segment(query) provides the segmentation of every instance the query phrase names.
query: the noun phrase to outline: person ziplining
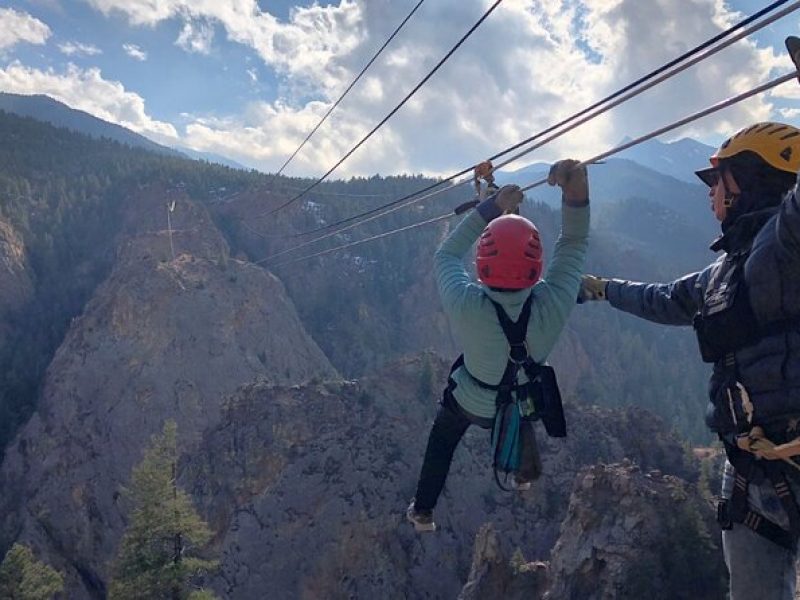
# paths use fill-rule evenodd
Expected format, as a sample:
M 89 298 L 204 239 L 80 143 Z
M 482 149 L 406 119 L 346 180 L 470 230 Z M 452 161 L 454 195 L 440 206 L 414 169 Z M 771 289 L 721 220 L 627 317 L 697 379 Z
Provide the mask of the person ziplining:
M 451 370 L 429 437 L 414 499 L 405 513 L 418 532 L 436 530 L 432 512 L 444 485 L 456 447 L 471 424 L 492 430 L 495 472 L 512 473 L 511 488 L 524 491 L 542 474 L 532 421 L 543 418 L 548 434 L 561 437 L 566 433 L 555 377 L 544 362 L 558 339 L 574 304 L 588 244 L 589 204 L 587 169 L 571 159 L 555 163 L 549 172 L 549 185 L 559 185 L 563 192 L 562 231 L 543 279 L 543 252 L 537 228 L 529 220 L 514 213 L 524 198 L 518 186 L 508 184 L 482 201 L 474 211 L 467 215 L 442 243 L 434 255 L 434 272 L 443 307 L 465 350 Z M 474 283 L 461 262 L 477 239 L 476 259 L 479 283 Z M 487 179 L 492 171 L 480 168 L 475 177 Z

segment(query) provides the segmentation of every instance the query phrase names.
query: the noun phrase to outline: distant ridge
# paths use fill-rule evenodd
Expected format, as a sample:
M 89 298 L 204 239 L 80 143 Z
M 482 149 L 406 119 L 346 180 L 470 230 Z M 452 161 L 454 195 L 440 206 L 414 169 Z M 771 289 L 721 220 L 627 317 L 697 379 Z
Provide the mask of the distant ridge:
M 669 176 L 684 182 L 700 184 L 693 172 L 709 165 L 708 159 L 714 153 L 715 148 L 689 138 L 683 138 L 673 142 L 662 142 L 656 139 L 645 142 L 617 154 L 610 160 L 625 159 L 636 163 L 660 174 Z M 504 183 L 511 182 L 510 179 L 516 179 L 516 184 L 524 181 L 528 183 L 546 176 L 550 164 L 538 162 L 514 171 L 499 171 L 498 182 Z M 616 146 L 629 142 L 632 138 L 626 136 Z
M 175 149 L 177 150 L 190 158 L 198 160 L 202 160 L 236 169 L 247 170 L 251 170 L 251 167 L 248 167 L 236 161 L 220 155 L 212 153 L 197 151 L 183 146 L 179 146 Z
M 88 113 L 71 107 L 46 95 L 24 95 L 0 92 L 0 110 L 46 122 L 58 127 L 63 127 L 97 139 L 106 138 L 134 147 L 144 149 L 164 155 L 199 160 L 203 160 L 237 169 L 249 170 L 249 167 L 223 156 L 211 153 L 201 152 L 182 147 L 173 148 L 159 144 L 122 126 L 103 120 Z
M 697 170 L 709 166 L 708 158 L 714 153 L 715 148 L 689 138 L 683 138 L 673 142 L 665 143 L 656 139 L 650 140 L 620 153 L 615 157 L 631 160 L 651 169 L 687 182 L 695 183 L 699 181 L 693 173 Z
M 23 95 L 0 92 L 0 110 L 50 123 L 58 127 L 63 127 L 96 138 L 107 138 L 134 147 L 142 148 L 168 156 L 186 156 L 171 148 L 158 144 L 141 135 L 121 126 L 96 117 L 86 112 L 72 108 L 46 95 Z

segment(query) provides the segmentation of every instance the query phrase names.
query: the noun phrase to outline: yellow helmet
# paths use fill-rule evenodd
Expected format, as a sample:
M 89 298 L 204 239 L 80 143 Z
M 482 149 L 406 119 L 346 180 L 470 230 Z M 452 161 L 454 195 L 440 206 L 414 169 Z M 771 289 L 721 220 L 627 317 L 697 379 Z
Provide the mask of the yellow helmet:
M 746 151 L 752 152 L 776 169 L 793 174 L 797 173 L 800 168 L 800 129 L 786 124 L 771 122 L 761 122 L 741 130 L 725 141 L 710 159 L 713 166 L 717 167 L 720 160 L 727 159 Z

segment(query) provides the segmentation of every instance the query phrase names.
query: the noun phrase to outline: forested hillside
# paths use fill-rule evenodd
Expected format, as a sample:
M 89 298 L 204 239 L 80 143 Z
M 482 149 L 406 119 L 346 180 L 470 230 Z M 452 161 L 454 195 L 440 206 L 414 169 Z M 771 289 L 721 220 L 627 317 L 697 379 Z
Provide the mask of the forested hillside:
M 152 181 L 163 181 L 174 186 L 182 185 L 199 197 L 210 197 L 219 186 L 233 190 L 253 184 L 254 177 L 246 173 L 156 154 L 110 141 L 99 141 L 30 119 L 21 118 L 0 112 L 0 221 L 19 241 L 33 290 L 26 302 L 0 308 L 8 329 L 0 342 L 0 440 L 4 447 L 18 427 L 33 411 L 43 375 L 73 318 L 80 315 L 93 290 L 108 274 L 115 260 L 117 236 L 122 226 L 121 209 L 132 191 Z
M 292 236 L 324 225 L 422 188 L 432 181 L 417 176 L 361 178 L 325 184 L 274 217 L 263 213 L 284 202 L 309 182 L 228 169 L 204 163 L 159 155 L 106 140 L 100 141 L 29 119 L 0 113 L 0 214 L 8 239 L 16 239 L 31 288 L 26 300 L 3 308 L 4 335 L 0 347 L 0 441 L 4 447 L 34 409 L 44 373 L 73 319 L 80 315 L 93 290 L 106 278 L 115 261 L 124 224 L 121 211 L 139 187 L 157 182 L 205 204 L 238 258 L 257 262 L 309 238 Z M 471 191 L 465 186 L 262 264 L 280 276 L 306 327 L 337 369 L 348 377 L 364 374 L 397 356 L 431 348 L 448 357 L 456 351 L 430 277 L 430 256 L 447 226 L 440 223 L 306 261 L 286 263 L 289 259 L 442 213 L 465 200 Z M 578 307 L 566 336 L 553 357 L 565 389 L 576 401 L 604 405 L 639 404 L 662 414 L 687 437 L 704 440 L 701 419 L 706 368 L 699 363 L 689 332 L 669 331 L 616 314 L 603 306 Z M 706 249 L 713 223 L 701 189 L 666 177 L 654 179 L 652 172 L 622 160 L 619 178 L 625 184 L 614 190 L 615 165 L 605 165 L 593 191 L 594 229 L 588 270 L 607 275 L 667 279 L 701 266 L 712 257 Z M 558 212 L 534 199 L 523 210 L 538 223 L 549 249 L 557 232 Z M 648 186 L 659 186 L 659 197 L 642 199 L 635 185 L 637 172 Z M 153 219 L 167 229 L 167 202 Z M 686 216 L 696 203 L 696 219 Z M 675 197 L 678 209 L 667 203 Z

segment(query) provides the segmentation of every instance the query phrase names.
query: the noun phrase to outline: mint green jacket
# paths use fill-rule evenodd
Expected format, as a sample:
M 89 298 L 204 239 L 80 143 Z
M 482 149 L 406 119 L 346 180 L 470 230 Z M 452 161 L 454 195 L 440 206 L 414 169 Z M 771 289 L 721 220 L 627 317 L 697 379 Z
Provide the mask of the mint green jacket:
M 507 363 L 509 346 L 489 298 L 502 305 L 511 320 L 516 321 L 531 290 L 533 298 L 526 339 L 530 356 L 538 363 L 544 363 L 555 344 L 576 302 L 588 244 L 589 220 L 589 207 L 572 207 L 564 205 L 562 209 L 562 230 L 551 259 L 544 258 L 548 266 L 544 277 L 532 288 L 509 292 L 496 292 L 472 280 L 463 265 L 463 260 L 488 223 L 477 211 L 472 211 L 446 238 L 434 255 L 434 270 L 444 309 L 463 348 L 466 371 L 462 366 L 452 375 L 457 385 L 453 393 L 460 406 L 469 413 L 484 419 L 494 418 L 496 393 L 479 387 L 469 375 L 494 386 L 500 382 Z M 520 372 L 519 383 L 526 382 L 524 373 Z

